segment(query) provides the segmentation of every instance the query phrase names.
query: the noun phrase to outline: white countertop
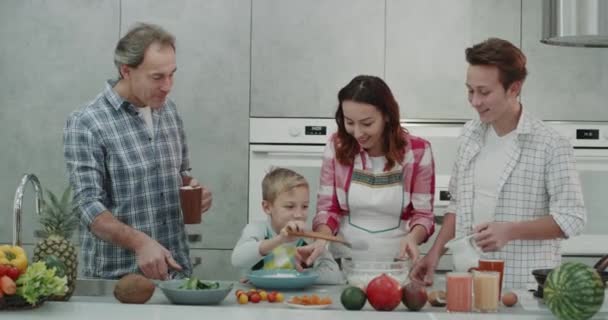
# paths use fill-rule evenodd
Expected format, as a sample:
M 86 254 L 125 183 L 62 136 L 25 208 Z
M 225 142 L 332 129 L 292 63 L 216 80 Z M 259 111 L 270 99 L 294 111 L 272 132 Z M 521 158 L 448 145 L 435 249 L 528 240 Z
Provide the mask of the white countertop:
M 74 297 L 68 302 L 47 302 L 37 309 L 18 311 L 0 311 L 0 319 L 30 319 L 59 320 L 84 319 L 88 320 L 151 319 L 169 319 L 176 320 L 203 319 L 207 320 L 218 319 L 271 320 L 275 319 L 282 320 L 337 320 L 341 319 L 354 320 L 370 320 L 370 316 L 375 320 L 409 319 L 416 320 L 427 319 L 431 320 L 446 319 L 460 320 L 469 319 L 481 319 L 485 320 L 500 319 L 518 319 L 522 320 L 533 319 L 555 319 L 548 310 L 528 311 L 524 310 L 519 302 L 514 308 L 508 308 L 501 306 L 498 312 L 493 314 L 467 313 L 447 313 L 444 308 L 431 307 L 427 304 L 423 310 L 418 312 L 409 312 L 402 304 L 395 310 L 391 312 L 382 312 L 374 311 L 368 302 L 362 311 L 347 311 L 340 305 L 339 294 L 341 287 L 333 286 L 317 286 L 307 290 L 307 294 L 314 293 L 332 296 L 333 302 L 329 309 L 317 310 L 305 310 L 288 308 L 285 304 L 262 302 L 257 304 L 249 303 L 245 305 L 238 305 L 234 294 L 234 290 L 245 287 L 237 286 L 219 306 L 185 306 L 171 305 L 163 295 L 161 291 L 157 289 L 151 300 L 143 305 L 120 304 L 112 297 Z M 608 313 L 599 313 L 592 319 L 608 319 Z M 286 299 L 295 294 L 300 295 L 304 292 L 288 292 L 284 292 Z M 528 292 L 521 292 L 520 295 L 527 294 L 532 295 Z
M 192 306 L 158 305 L 151 304 L 139 305 L 75 302 L 48 302 L 37 309 L 26 311 L 0 312 L 0 319 L 25 319 L 64 320 L 79 319 L 93 320 L 110 319 L 114 320 L 125 319 L 219 319 L 270 320 L 274 319 L 287 320 L 336 320 L 340 319 L 357 320 L 370 320 L 370 316 L 375 320 L 401 320 L 405 319 L 418 320 L 427 319 L 431 320 L 440 319 L 481 319 L 485 320 L 500 319 L 519 319 L 523 320 L 532 319 L 552 319 L 551 314 L 544 313 L 528 314 L 520 314 L 504 313 L 486 314 L 466 313 L 462 314 L 441 312 L 407 312 L 403 310 L 388 312 L 365 311 L 325 310 L 301 310 L 281 308 L 265 308 L 260 305 L 253 307 L 248 305 L 220 306 Z M 600 316 L 593 319 L 608 319 Z

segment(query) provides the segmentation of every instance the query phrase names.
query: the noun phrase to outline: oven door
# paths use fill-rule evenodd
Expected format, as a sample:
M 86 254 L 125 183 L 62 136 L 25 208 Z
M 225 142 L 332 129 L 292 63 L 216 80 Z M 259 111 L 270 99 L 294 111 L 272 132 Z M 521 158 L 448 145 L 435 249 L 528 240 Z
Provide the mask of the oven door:
M 266 173 L 273 167 L 283 167 L 293 170 L 305 177 L 309 184 L 310 188 L 310 198 L 308 220 L 309 227 L 315 214 L 316 202 L 316 193 L 319 181 L 324 145 L 286 145 L 250 144 L 249 192 L 249 209 L 248 218 L 249 222 L 266 218 L 266 214 L 262 211 L 262 191 L 261 187 L 262 181 Z
M 586 149 L 580 148 L 574 150 L 575 154 L 577 169 L 579 173 L 585 205 L 587 213 L 587 222 L 584 230 L 582 234 L 567 240 L 563 241 L 562 252 L 564 256 L 601 256 L 608 253 L 608 216 L 606 202 L 606 192 L 608 189 L 608 149 Z

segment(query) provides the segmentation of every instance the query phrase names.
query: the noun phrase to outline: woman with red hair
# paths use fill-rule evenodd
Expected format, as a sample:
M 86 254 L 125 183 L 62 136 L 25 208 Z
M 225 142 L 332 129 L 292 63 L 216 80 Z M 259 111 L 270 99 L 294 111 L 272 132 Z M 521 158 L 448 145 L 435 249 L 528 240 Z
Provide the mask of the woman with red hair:
M 335 116 L 339 131 L 330 137 L 324 153 L 317 199 L 317 212 L 313 222 L 313 230 L 324 233 L 343 236 L 346 240 L 365 245 L 356 245 L 351 252 L 334 252 L 335 259 L 345 255 L 370 259 L 417 258 L 419 254 L 418 245 L 426 240 L 434 231 L 433 201 L 435 180 L 434 163 L 430 144 L 425 140 L 411 135 L 400 124 L 399 107 L 386 83 L 378 77 L 361 75 L 354 78 L 338 93 L 339 104 Z M 326 242 L 319 240 L 310 245 L 299 249 L 297 258 L 309 266 L 325 248 Z

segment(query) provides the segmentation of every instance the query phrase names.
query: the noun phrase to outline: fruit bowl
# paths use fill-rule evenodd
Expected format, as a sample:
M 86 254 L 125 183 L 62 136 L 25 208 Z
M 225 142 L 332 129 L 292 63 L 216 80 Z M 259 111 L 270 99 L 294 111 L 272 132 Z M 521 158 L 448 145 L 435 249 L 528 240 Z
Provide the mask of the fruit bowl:
M 181 289 L 180 287 L 184 282 L 184 280 L 168 280 L 159 283 L 158 286 L 171 303 L 183 305 L 212 305 L 221 303 L 232 289 L 234 283 L 222 281 L 217 281 L 219 284 L 219 288 L 213 289 Z
M 347 280 L 350 285 L 356 286 L 362 288 L 366 288 L 368 283 L 373 279 L 381 274 L 385 274 L 394 278 L 402 285 L 406 284 L 408 282 L 408 276 L 411 266 L 410 260 L 370 260 L 346 258 L 342 260 L 342 267 Z
M 41 299 L 35 304 L 33 305 L 27 302 L 23 297 L 17 295 L 13 295 L 9 296 L 5 295 L 0 299 L 0 310 L 24 310 L 33 309 L 41 306 L 48 298 Z

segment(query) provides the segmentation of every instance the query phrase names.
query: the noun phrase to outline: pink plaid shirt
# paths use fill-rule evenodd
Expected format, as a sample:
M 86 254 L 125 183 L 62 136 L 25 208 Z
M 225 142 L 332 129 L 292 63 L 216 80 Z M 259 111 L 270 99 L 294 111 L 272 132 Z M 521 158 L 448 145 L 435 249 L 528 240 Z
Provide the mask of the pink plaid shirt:
M 421 225 L 427 230 L 427 239 L 434 233 L 434 223 L 433 204 L 435 184 L 434 163 L 430 143 L 424 139 L 410 135 L 406 136 L 407 143 L 404 160 L 401 164 L 403 168 L 404 198 L 405 199 L 401 217 L 405 221 L 409 221 L 408 228 L 412 228 L 416 225 Z M 339 231 L 341 218 L 349 214 L 349 210 L 346 197 L 349 188 L 353 170 L 353 166 L 346 166 L 339 163 L 335 155 L 335 142 L 338 134 L 334 134 L 330 138 L 325 148 L 320 177 L 320 184 L 317 197 L 317 213 L 313 221 L 313 230 L 325 223 L 336 235 Z M 362 149 L 358 156 L 362 157 L 363 169 L 367 169 L 366 164 L 370 163 L 369 155 Z

